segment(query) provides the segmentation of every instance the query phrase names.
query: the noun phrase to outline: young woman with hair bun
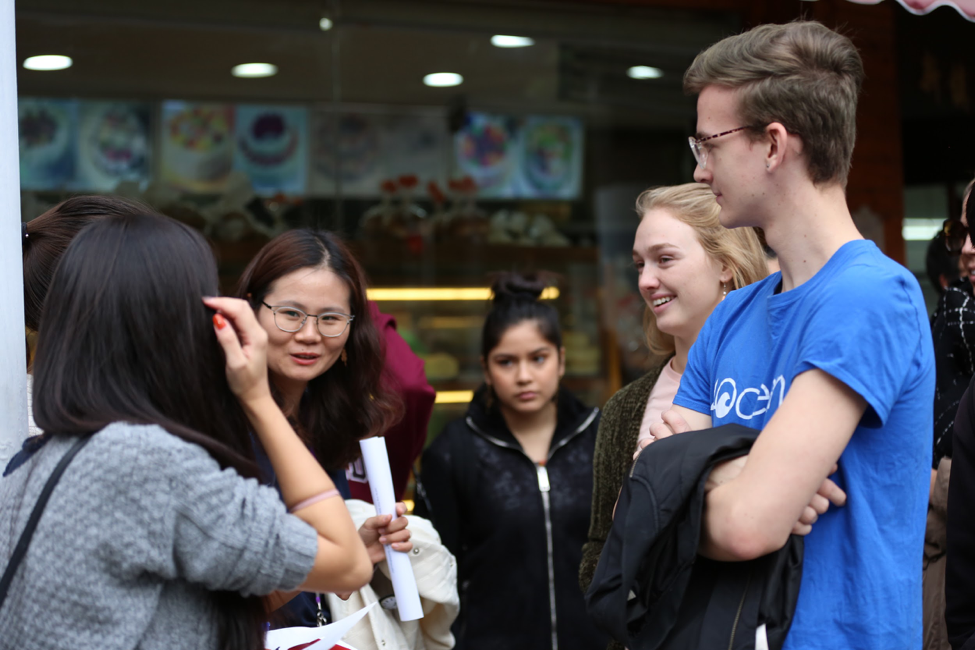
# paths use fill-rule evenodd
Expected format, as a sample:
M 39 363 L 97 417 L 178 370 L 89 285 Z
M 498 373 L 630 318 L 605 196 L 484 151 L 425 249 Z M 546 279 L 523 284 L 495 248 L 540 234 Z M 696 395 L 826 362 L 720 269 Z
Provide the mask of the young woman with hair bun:
M 424 454 L 420 480 L 425 498 L 418 500 L 418 513 L 430 518 L 458 562 L 461 614 L 454 628 L 458 649 L 469 650 L 482 648 L 589 649 L 605 644 L 605 638 L 589 620 L 576 578 L 589 520 L 592 485 L 592 459 L 600 410 L 586 406 L 559 384 L 565 369 L 565 357 L 557 311 L 539 298 L 547 283 L 541 277 L 504 274 L 494 282 L 492 307 L 483 326 L 481 354 L 484 383 L 476 392 L 464 418 L 449 423 Z

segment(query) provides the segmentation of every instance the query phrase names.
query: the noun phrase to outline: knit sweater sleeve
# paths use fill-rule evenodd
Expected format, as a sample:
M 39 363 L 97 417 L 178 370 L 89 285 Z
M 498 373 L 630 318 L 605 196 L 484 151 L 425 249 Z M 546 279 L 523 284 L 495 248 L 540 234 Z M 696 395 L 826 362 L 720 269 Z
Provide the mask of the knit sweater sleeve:
M 302 583 L 312 568 L 317 550 L 317 532 L 302 520 L 288 514 L 276 491 L 251 479 L 244 479 L 232 469 L 222 469 L 203 448 L 183 441 L 155 426 L 114 425 L 97 435 L 98 443 L 129 451 L 130 465 L 116 467 L 119 483 L 118 507 L 106 523 L 115 532 L 104 536 L 105 550 L 115 556 L 114 571 L 131 578 L 147 572 L 167 579 L 183 579 L 211 590 L 237 591 L 245 595 L 263 595 L 279 589 L 290 590 Z
M 648 374 L 617 392 L 605 405 L 598 429 L 593 462 L 593 492 L 590 528 L 587 541 L 584 545 L 579 574 L 580 587 L 585 592 L 591 583 L 605 542 L 613 522 L 613 512 L 624 478 L 630 467 L 646 402 L 663 366 L 652 369 Z

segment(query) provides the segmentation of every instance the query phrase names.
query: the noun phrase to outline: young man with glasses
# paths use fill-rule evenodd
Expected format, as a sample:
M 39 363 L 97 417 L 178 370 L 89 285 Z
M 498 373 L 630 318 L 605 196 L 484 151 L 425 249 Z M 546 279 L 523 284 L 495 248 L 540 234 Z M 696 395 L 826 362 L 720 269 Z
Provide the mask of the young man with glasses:
M 921 647 L 921 560 L 929 478 L 934 369 L 930 331 L 921 292 L 913 275 L 859 235 L 844 198 L 854 143 L 856 103 L 864 73 L 858 52 L 848 39 L 812 21 L 784 25 L 765 25 L 722 41 L 698 55 L 684 77 L 685 91 L 698 95 L 698 135 L 690 143 L 698 164 L 694 179 L 709 184 L 722 208 L 719 218 L 725 227 L 761 227 L 781 266 L 781 273 L 729 294 L 706 323 L 691 351 L 674 407 L 652 431 L 657 437 L 734 422 L 763 430 L 747 459 L 716 467 L 709 482 L 700 552 L 714 559 L 732 561 L 756 558 L 783 547 L 791 533 L 806 534 L 803 573 L 797 608 L 784 648 L 894 650 Z

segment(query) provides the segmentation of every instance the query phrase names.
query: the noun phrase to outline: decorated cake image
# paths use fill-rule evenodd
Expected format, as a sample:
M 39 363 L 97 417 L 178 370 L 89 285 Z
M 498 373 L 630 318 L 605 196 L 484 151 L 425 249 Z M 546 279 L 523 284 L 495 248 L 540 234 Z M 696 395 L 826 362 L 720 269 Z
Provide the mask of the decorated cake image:
M 526 127 L 524 134 L 524 153 L 523 164 L 526 177 L 530 185 L 544 193 L 560 190 L 573 181 L 576 141 L 573 130 L 566 122 L 559 120 L 537 122 Z
M 219 189 L 219 183 L 223 181 L 231 169 L 233 149 L 233 108 L 224 105 L 184 104 L 172 102 L 164 106 L 163 155 L 165 169 L 170 180 L 189 189 L 206 190 Z
M 265 105 L 239 105 L 236 109 L 234 168 L 247 175 L 255 191 L 259 193 L 304 192 L 306 188 L 306 169 L 308 145 L 308 110 L 302 107 Z
M 337 142 L 341 156 L 340 166 L 342 182 L 354 184 L 358 183 L 375 171 L 379 161 L 379 136 L 375 121 L 359 114 L 346 114 L 338 117 L 323 115 L 318 119 L 314 134 L 313 149 L 313 160 L 317 171 L 327 177 L 332 178 L 336 176 L 336 157 L 335 146 Z M 338 134 L 336 138 L 336 121 Z
M 242 155 L 255 165 L 263 167 L 277 167 L 293 159 L 298 147 L 298 134 L 297 129 L 289 125 L 281 113 L 277 112 L 267 112 L 259 114 L 245 129 L 238 142 Z
M 133 107 L 122 105 L 110 105 L 98 114 L 91 126 L 87 135 L 86 150 L 90 159 L 99 170 L 110 176 L 123 177 L 132 172 L 140 171 L 145 164 L 148 150 L 148 141 L 146 127 Z
M 19 138 L 21 159 L 31 166 L 42 166 L 56 162 L 69 151 L 70 133 L 70 125 L 67 113 L 55 104 L 47 102 L 26 102 L 21 105 L 19 112 Z
M 507 196 L 511 193 L 507 187 L 510 174 L 514 166 L 514 153 L 516 142 L 516 127 L 512 118 L 472 112 L 469 124 L 455 136 L 455 152 L 458 163 L 464 173 L 472 176 L 484 196 Z
M 75 137 L 77 104 L 72 101 L 36 99 L 24 99 L 19 102 L 18 114 L 20 166 L 22 187 L 33 189 L 55 189 L 64 187 L 73 179 L 76 154 Z

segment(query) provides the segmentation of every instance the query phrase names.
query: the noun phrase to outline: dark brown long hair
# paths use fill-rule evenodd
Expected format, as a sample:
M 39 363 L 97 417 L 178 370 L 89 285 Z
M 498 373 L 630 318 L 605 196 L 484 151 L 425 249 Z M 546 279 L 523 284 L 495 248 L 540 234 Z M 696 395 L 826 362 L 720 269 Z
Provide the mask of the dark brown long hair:
M 86 195 L 67 199 L 39 216 L 24 224 L 22 240 L 25 326 L 32 331 L 27 340 L 27 366 L 30 368 L 32 344 L 35 340 L 45 299 L 59 261 L 70 243 L 80 230 L 92 222 L 103 217 L 133 215 L 149 213 L 151 209 L 141 203 L 114 196 Z
M 224 355 L 212 329 L 212 312 L 201 302 L 201 296 L 218 294 L 218 277 L 214 257 L 202 236 L 190 227 L 158 214 L 101 218 L 76 236 L 62 257 L 51 282 L 40 321 L 37 353 L 34 365 L 33 408 L 36 424 L 49 434 L 75 436 L 98 431 L 115 421 L 159 425 L 179 438 L 203 447 L 223 468 L 233 468 L 244 477 L 256 477 L 257 470 L 246 417 L 226 381 Z M 262 622 L 267 618 L 261 599 L 232 592 L 212 592 L 222 650 L 257 650 L 263 648 Z
M 299 408 L 296 429 L 324 467 L 331 469 L 340 469 L 359 456 L 358 441 L 363 438 L 382 434 L 401 418 L 402 404 L 384 376 L 385 346 L 372 318 L 366 296 L 366 278 L 361 266 L 341 239 L 333 233 L 308 229 L 296 229 L 282 234 L 264 246 L 246 268 L 238 284 L 237 296 L 248 300 L 256 311 L 281 277 L 304 268 L 326 268 L 344 281 L 349 288 L 351 312 L 355 316 L 345 348 L 348 356 L 347 363 L 338 362 L 321 375 L 310 381 Z

